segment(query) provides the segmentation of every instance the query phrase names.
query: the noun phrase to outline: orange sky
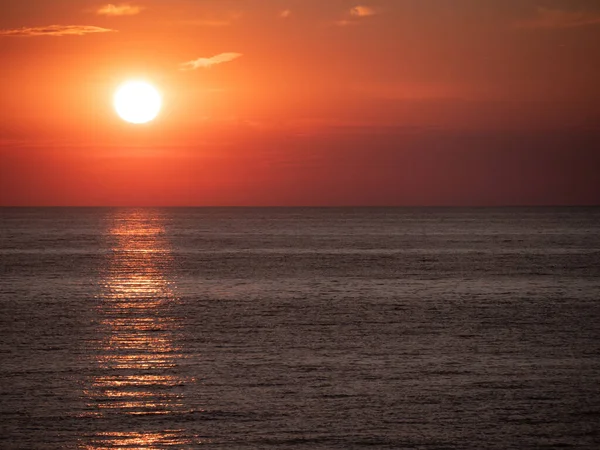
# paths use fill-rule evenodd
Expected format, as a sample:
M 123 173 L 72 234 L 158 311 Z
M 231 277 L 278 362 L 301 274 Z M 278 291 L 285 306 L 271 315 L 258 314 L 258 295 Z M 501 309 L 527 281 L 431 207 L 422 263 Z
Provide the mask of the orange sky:
M 148 0 L 111 4 L 93 1 L 6 0 L 1 5 L 0 24 L 0 205 L 437 205 L 600 204 L 600 63 L 600 5 L 597 1 L 363 0 Z M 157 120 L 141 126 L 125 123 L 113 112 L 112 95 L 120 82 L 141 77 L 153 83 L 164 95 L 164 107 Z

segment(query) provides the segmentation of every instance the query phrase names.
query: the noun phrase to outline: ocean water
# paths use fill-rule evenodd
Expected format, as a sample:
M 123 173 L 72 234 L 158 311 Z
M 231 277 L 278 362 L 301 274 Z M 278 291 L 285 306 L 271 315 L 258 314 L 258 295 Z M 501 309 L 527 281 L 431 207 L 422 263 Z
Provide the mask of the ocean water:
M 84 209 L 16 209 L 0 208 L 0 449 L 209 448 L 322 448 L 457 449 L 600 448 L 600 208 L 410 209 L 399 208 L 283 209 Z

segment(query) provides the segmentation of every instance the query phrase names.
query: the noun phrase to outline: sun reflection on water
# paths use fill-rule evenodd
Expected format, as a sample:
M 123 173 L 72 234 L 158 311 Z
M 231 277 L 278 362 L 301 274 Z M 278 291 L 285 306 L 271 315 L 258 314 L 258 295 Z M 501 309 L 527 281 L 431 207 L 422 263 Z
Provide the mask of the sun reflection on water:
M 178 369 L 185 356 L 180 345 L 180 324 L 174 309 L 178 301 L 173 283 L 169 276 L 173 262 L 172 253 L 164 232 L 164 218 L 157 210 L 117 211 L 111 218 L 111 225 L 106 237 L 113 242 L 101 293 L 97 307 L 98 319 L 98 340 L 94 342 L 92 352 L 94 356 L 96 369 L 83 393 L 87 399 L 86 416 L 95 418 L 94 426 L 97 432 L 83 447 L 91 449 L 110 448 L 163 448 L 167 446 L 186 446 L 192 444 L 192 439 L 181 430 L 165 425 L 176 423 L 177 418 L 192 412 L 185 403 L 184 388 L 191 380 L 183 377 Z

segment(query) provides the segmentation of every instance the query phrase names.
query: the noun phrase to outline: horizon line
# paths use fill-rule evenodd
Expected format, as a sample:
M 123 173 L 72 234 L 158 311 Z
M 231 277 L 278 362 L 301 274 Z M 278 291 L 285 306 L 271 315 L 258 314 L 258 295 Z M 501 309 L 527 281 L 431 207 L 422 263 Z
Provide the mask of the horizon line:
M 182 208 L 233 209 L 235 208 L 240 209 L 290 209 L 295 208 L 330 209 L 353 208 L 368 209 L 381 208 L 457 208 L 477 208 L 481 209 L 502 208 L 593 208 L 600 207 L 600 203 L 588 204 L 515 204 L 493 205 L 383 205 L 275 205 L 0 205 L 0 209 L 17 208 L 34 208 L 38 209 L 47 208 L 104 208 L 108 209 L 125 208 L 152 208 L 169 209 Z

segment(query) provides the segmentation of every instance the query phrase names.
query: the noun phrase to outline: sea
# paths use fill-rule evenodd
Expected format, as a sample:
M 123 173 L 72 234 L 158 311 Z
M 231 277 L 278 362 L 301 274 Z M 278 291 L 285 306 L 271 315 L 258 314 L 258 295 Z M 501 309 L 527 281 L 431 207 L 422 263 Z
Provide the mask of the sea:
M 521 208 L 0 208 L 0 449 L 161 449 L 170 448 L 245 449 L 512 449 L 600 449 L 600 207 Z

